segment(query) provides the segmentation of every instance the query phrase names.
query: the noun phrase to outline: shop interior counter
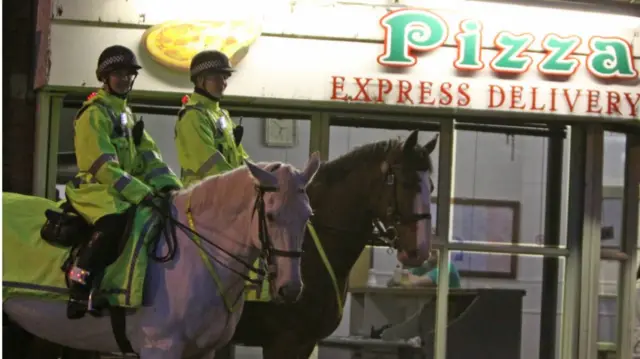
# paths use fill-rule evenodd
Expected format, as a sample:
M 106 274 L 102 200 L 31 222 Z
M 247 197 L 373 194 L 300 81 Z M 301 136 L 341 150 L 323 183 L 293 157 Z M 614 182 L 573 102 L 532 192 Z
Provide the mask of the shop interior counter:
M 387 358 L 407 357 L 411 351 L 411 357 L 422 358 L 433 358 L 433 352 L 437 288 L 398 288 L 376 287 L 356 287 L 350 289 L 351 299 L 349 337 L 329 337 L 320 343 L 319 358 L 338 358 L 342 359 L 357 357 L 365 358 L 375 353 L 376 357 Z M 511 359 L 520 358 L 522 314 L 522 302 L 525 290 L 476 288 L 478 289 L 450 289 L 448 302 L 447 351 L 447 359 Z

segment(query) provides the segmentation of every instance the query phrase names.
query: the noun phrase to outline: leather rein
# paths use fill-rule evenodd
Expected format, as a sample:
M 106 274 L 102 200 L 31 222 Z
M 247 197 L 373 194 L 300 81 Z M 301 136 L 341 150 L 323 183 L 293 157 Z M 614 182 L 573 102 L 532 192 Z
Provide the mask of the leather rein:
M 286 251 L 275 248 L 268 230 L 265 210 L 264 193 L 276 192 L 278 188 L 255 185 L 256 195 L 252 216 L 253 219 L 257 212 L 258 218 L 258 234 L 261 245 L 260 261 L 261 265 L 257 268 L 247 262 L 242 258 L 231 253 L 217 244 L 206 238 L 195 230 L 182 223 L 171 215 L 170 210 L 160 208 L 154 205 L 153 207 L 163 218 L 163 224 L 166 241 L 169 249 L 168 254 L 160 258 L 155 255 L 159 242 L 160 236 L 157 236 L 150 247 L 150 257 L 159 262 L 167 262 L 171 260 L 175 257 L 177 246 L 177 238 L 176 227 L 180 228 L 184 233 L 188 234 L 189 239 L 212 260 L 241 277 L 246 281 L 256 284 L 260 284 L 266 278 L 273 279 L 276 274 L 276 268 L 274 257 L 298 258 L 302 256 L 303 251 Z M 258 275 L 258 279 L 253 279 L 246 275 L 231 268 L 206 250 L 202 245 L 196 242 L 192 236 L 194 236 L 226 254 L 234 260 L 242 265 L 251 272 Z

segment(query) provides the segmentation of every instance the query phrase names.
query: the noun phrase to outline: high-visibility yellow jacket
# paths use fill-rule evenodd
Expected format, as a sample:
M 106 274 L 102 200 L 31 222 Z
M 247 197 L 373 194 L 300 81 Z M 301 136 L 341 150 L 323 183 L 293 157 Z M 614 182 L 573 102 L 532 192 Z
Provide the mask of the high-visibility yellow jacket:
M 74 121 L 74 141 L 77 163 L 79 170 L 78 175 L 66 185 L 65 192 L 71 204 L 91 225 L 105 215 L 125 212 L 133 204 L 137 204 L 146 196 L 167 186 L 182 187 L 181 182 L 162 159 L 159 149 L 146 131 L 143 132 L 139 146 L 135 145 L 131 132 L 136 121 L 125 100 L 101 90 L 95 96 L 84 102 Z
M 175 139 L 181 170 L 181 178 L 186 186 L 201 180 L 208 176 L 223 173 L 243 165 L 243 160 L 248 157 L 241 144 L 236 145 L 234 138 L 233 131 L 236 125 L 231 119 L 228 112 L 220 108 L 219 103 L 197 93 L 193 93 L 186 104 L 181 108 L 175 130 Z

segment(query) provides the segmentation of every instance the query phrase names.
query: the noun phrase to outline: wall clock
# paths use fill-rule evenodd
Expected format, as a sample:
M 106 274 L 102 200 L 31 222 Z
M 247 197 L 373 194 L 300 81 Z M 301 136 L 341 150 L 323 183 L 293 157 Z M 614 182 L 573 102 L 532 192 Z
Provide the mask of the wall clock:
M 292 119 L 265 118 L 265 145 L 272 147 L 294 147 L 297 142 L 297 121 Z

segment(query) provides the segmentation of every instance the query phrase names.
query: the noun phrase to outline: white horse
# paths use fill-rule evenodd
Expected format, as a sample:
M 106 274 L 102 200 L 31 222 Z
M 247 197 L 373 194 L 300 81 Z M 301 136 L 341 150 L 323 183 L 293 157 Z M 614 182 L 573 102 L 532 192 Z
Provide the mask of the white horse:
M 283 163 L 253 164 L 247 161 L 247 165 L 222 175 L 209 177 L 198 184 L 176 193 L 171 202 L 178 223 L 188 224 L 186 212 L 190 206 L 198 234 L 210 242 L 202 241 L 202 248 L 218 261 L 212 261 L 223 287 L 221 294 L 197 246 L 184 230 L 177 229 L 177 253 L 173 261 L 162 263 L 150 261 L 144 286 L 144 305 L 126 317 L 126 336 L 135 352 L 143 359 L 214 358 L 216 349 L 225 345 L 231 338 L 242 311 L 244 281 L 249 270 L 244 264 L 255 262 L 264 246 L 268 245 L 270 256 L 276 260 L 270 267 L 275 273 L 271 286 L 271 295 L 286 301 L 295 301 L 301 292 L 300 257 L 306 224 L 312 213 L 305 190 L 320 166 L 319 154 L 313 153 L 303 172 Z M 66 302 L 26 296 L 5 298 L 3 310 L 12 320 L 36 336 L 73 348 L 105 352 L 119 352 L 119 347 L 114 337 L 109 317 L 93 317 L 88 315 L 81 319 L 73 320 L 66 319 Z M 167 238 L 162 234 L 156 256 L 167 251 Z M 10 253 L 11 257 L 25 255 L 20 253 Z M 229 308 L 230 302 L 236 310 Z

